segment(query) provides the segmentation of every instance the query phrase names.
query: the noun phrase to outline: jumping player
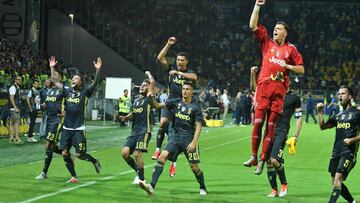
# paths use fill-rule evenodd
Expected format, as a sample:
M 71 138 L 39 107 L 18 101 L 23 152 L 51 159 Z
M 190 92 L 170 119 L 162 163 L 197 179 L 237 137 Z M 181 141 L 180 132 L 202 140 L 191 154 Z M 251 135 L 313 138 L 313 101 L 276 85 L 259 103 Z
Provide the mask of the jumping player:
M 169 85 L 168 90 L 169 92 L 168 99 L 182 98 L 182 92 L 181 94 L 182 85 L 187 81 L 191 81 L 193 82 L 197 80 L 197 75 L 193 71 L 189 69 L 187 65 L 189 61 L 189 58 L 186 52 L 181 52 L 177 53 L 176 60 L 176 66 L 168 63 L 166 56 L 169 50 L 176 42 L 176 37 L 170 37 L 167 43 L 161 51 L 157 57 L 162 67 L 169 71 Z M 153 160 L 155 160 L 159 157 L 160 153 L 161 146 L 164 139 L 165 133 L 168 126 L 169 122 L 173 120 L 174 113 L 167 109 L 163 109 L 161 112 L 160 126 L 157 134 L 156 149 L 152 157 Z M 170 165 L 170 176 L 174 178 L 176 171 L 176 157 L 172 157 L 170 160 L 174 162 Z
M 262 173 L 264 164 L 267 159 L 267 152 L 273 140 L 274 134 L 275 124 L 279 115 L 282 111 L 282 107 L 284 102 L 284 98 L 288 87 L 288 75 L 289 71 L 293 71 L 297 73 L 304 73 L 304 69 L 302 57 L 294 45 L 288 42 L 287 39 L 289 28 L 287 24 L 281 21 L 276 23 L 273 31 L 273 35 L 272 39 L 269 37 L 267 29 L 263 26 L 258 24 L 258 22 L 260 7 L 265 4 L 265 0 L 257 0 L 252 13 L 249 24 L 251 31 L 255 33 L 256 39 L 260 41 L 263 56 L 262 65 L 257 82 L 255 100 L 255 120 L 252 135 L 252 156 L 248 161 L 244 162 L 245 166 L 257 165 L 255 172 L 258 176 Z M 261 139 L 262 127 L 264 123 L 265 116 L 268 112 L 266 133 L 264 137 L 259 164 L 257 155 Z

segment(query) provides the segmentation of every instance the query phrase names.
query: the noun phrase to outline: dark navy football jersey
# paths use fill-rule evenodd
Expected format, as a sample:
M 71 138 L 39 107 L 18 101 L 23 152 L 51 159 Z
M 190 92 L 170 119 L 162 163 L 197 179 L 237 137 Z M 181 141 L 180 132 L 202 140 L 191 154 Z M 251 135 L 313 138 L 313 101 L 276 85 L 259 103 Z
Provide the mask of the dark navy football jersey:
M 183 82 L 189 81 L 194 83 L 195 82 L 191 80 L 186 78 L 183 76 L 175 74 L 176 75 L 169 75 L 169 87 L 168 85 L 169 91 L 169 95 L 168 99 L 182 98 L 182 85 L 185 83 Z M 178 70 L 176 66 L 170 65 L 169 67 L 169 71 L 174 70 Z M 187 70 L 182 73 L 195 73 L 191 70 L 187 69 Z
M 358 135 L 360 127 L 360 111 L 355 108 L 356 107 L 352 107 L 348 109 L 347 109 L 332 117 L 326 122 L 329 123 L 333 126 L 336 127 L 336 135 L 334 144 L 332 158 L 336 158 L 344 154 L 352 154 L 356 156 L 359 146 L 359 142 L 354 143 L 350 145 L 347 145 L 343 142 L 345 138 L 350 138 L 355 137 Z
M 137 98 L 136 98 L 133 103 L 131 109 L 131 110 L 133 117 L 132 130 L 131 134 L 134 135 L 140 135 L 151 132 L 150 125 L 150 120 L 151 106 L 150 104 L 151 98 L 148 96 L 145 97 L 141 96 Z
M 49 89 L 48 89 L 46 93 L 45 101 L 46 107 L 46 113 L 48 117 L 48 119 L 53 118 L 58 118 L 58 114 L 61 113 L 64 96 L 64 94 L 63 89 L 57 88 L 58 87 L 53 87 Z
M 85 108 L 87 102 L 87 98 L 91 96 L 95 88 L 95 84 L 93 84 L 89 86 L 89 87 L 81 89 L 80 91 L 75 91 L 71 88 L 66 88 L 64 85 L 63 92 L 64 90 L 65 100 L 65 112 L 64 127 L 69 128 L 75 129 L 85 125 L 84 124 Z
M 175 114 L 174 117 L 175 122 L 174 127 L 174 139 L 179 140 L 190 137 L 193 138 L 195 131 L 195 122 L 197 122 L 201 123 L 202 121 L 202 113 L 199 104 L 195 102 L 188 103 L 184 103 L 182 99 L 170 99 L 165 102 L 168 109 L 173 109 Z
M 293 92 L 292 91 L 288 91 L 285 96 L 283 108 L 283 112 L 280 115 L 276 123 L 276 128 L 284 130 L 284 129 L 288 131 L 290 128 L 290 124 L 291 118 L 296 108 L 301 108 L 301 100 L 299 96 Z

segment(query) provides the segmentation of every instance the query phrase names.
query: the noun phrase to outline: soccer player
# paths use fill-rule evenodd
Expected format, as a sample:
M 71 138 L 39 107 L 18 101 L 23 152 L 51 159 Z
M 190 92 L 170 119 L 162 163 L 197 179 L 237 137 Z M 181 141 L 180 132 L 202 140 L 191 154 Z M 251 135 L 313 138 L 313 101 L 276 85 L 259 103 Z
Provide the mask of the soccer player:
M 157 164 L 154 168 L 151 184 L 146 184 L 142 181 L 139 182 L 140 187 L 146 191 L 150 195 L 154 194 L 154 189 L 161 174 L 166 161 L 170 156 L 177 156 L 181 153 L 184 153 L 195 176 L 200 186 L 200 195 L 206 195 L 207 193 L 203 173 L 199 167 L 200 160 L 198 144 L 198 140 L 201 132 L 202 113 L 198 103 L 194 102 L 192 98 L 193 94 L 193 85 L 189 82 L 185 82 L 182 86 L 182 99 L 176 99 L 168 100 L 164 103 L 159 104 L 154 101 L 154 106 L 157 108 L 164 108 L 166 107 L 170 110 L 174 110 L 175 114 L 174 128 L 174 134 L 161 153 L 157 160 Z
M 302 119 L 301 98 L 293 92 L 288 88 L 284 101 L 283 111 L 280 115 L 277 121 L 274 136 L 274 142 L 271 148 L 270 157 L 267 163 L 267 170 L 268 178 L 272 191 L 267 197 L 277 197 L 275 196 L 283 197 L 287 194 L 288 186 L 285 173 L 283 154 L 284 147 L 286 142 L 288 133 L 290 128 L 290 121 L 293 113 L 296 119 L 296 128 L 294 136 L 297 142 L 299 137 L 302 124 Z M 256 86 L 256 73 L 258 69 L 256 66 L 251 68 L 250 89 L 254 90 Z M 278 174 L 282 186 L 280 193 L 278 192 L 276 179 Z M 289 87 L 291 84 L 291 80 L 289 80 Z
M 293 71 L 297 73 L 304 73 L 304 68 L 301 54 L 298 52 L 295 46 L 287 41 L 287 37 L 289 29 L 288 25 L 284 21 L 277 22 L 274 28 L 272 39 L 269 36 L 266 28 L 258 23 L 260 7 L 265 4 L 265 0 L 257 0 L 252 13 L 251 16 L 249 25 L 251 30 L 256 34 L 256 39 L 260 41 L 263 56 L 262 65 L 257 82 L 255 100 L 255 120 L 252 135 L 252 156 L 248 161 L 244 162 L 245 166 L 257 165 L 255 172 L 258 176 L 262 173 L 264 164 L 267 159 L 267 152 L 273 140 L 275 123 L 278 117 L 281 112 L 284 101 L 284 97 L 288 86 L 288 75 L 289 71 Z M 262 127 L 264 123 L 264 118 L 268 111 L 266 133 L 264 137 L 259 163 L 257 160 L 258 150 L 260 144 L 261 138 Z
M 54 75 L 51 79 L 51 87 L 46 93 L 44 108 L 46 109 L 46 118 L 47 116 L 46 125 L 46 130 L 45 157 L 44 166 L 42 171 L 35 179 L 41 180 L 47 178 L 47 174 L 53 157 L 53 153 L 62 154 L 61 150 L 59 150 L 57 145 L 61 131 L 63 121 L 64 111 L 64 93 L 63 89 L 57 87 L 55 83 L 61 83 L 62 79 L 62 75 L 60 71 L 55 69 L 57 62 L 55 57 L 51 57 L 49 60 L 49 65 L 52 70 L 53 68 Z
M 170 37 L 167 43 L 161 51 L 157 57 L 162 67 L 169 71 L 169 85 L 168 90 L 169 92 L 168 99 L 182 98 L 181 88 L 185 81 L 191 81 L 193 82 L 197 80 L 197 75 L 193 71 L 189 69 L 187 65 L 189 61 L 188 62 L 188 57 L 187 53 L 183 52 L 177 53 L 176 60 L 176 66 L 168 63 L 166 56 L 169 50 L 176 42 L 176 37 Z M 156 160 L 159 156 L 161 147 L 169 122 L 173 120 L 174 113 L 167 109 L 163 109 L 161 112 L 160 126 L 157 134 L 156 149 L 152 157 L 153 160 Z M 170 167 L 170 176 L 174 178 L 176 171 L 176 157 L 173 157 L 169 160 L 173 161 Z
M 85 129 L 84 119 L 85 109 L 86 102 L 87 98 L 91 96 L 99 80 L 100 70 L 102 65 L 102 61 L 100 57 L 97 57 L 97 62 L 93 62 L 96 71 L 94 80 L 88 87 L 84 88 L 82 87 L 83 83 L 83 79 L 81 75 L 77 74 L 73 76 L 71 85 L 71 89 L 66 87 L 61 83 L 57 82 L 55 83 L 58 88 L 63 89 L 65 100 L 65 115 L 62 133 L 60 140 L 60 145 L 59 149 L 61 150 L 66 166 L 70 173 L 72 177 L 66 182 L 76 183 L 78 182 L 77 175 L 75 171 L 73 160 L 71 158 L 70 153 L 70 149 L 73 145 L 75 148 L 75 156 L 82 160 L 90 161 L 94 166 L 97 173 L 100 173 L 101 167 L 100 162 L 89 154 L 86 153 L 87 149 L 86 138 L 84 133 Z M 51 73 L 52 77 L 55 77 L 55 72 L 54 68 L 51 68 Z
M 332 178 L 333 188 L 329 201 L 331 203 L 336 202 L 340 195 L 349 202 L 355 202 L 354 199 L 343 181 L 345 181 L 350 172 L 353 168 L 356 162 L 356 158 L 359 146 L 360 134 L 360 111 L 351 105 L 351 100 L 353 97 L 353 90 L 347 86 L 340 86 L 338 93 L 338 98 L 344 110 L 338 114 L 332 117 L 331 116 L 327 122 L 324 122 L 323 113 L 324 104 L 320 103 L 317 104 L 318 119 L 320 128 L 322 130 L 328 129 L 336 127 L 336 135 L 328 170 Z
M 125 121 L 129 120 L 133 120 L 132 127 L 131 135 L 127 139 L 122 150 L 122 156 L 129 166 L 134 169 L 137 174 L 133 184 L 139 184 L 139 180 L 143 181 L 145 180 L 144 173 L 144 162 L 142 157 L 142 153 L 147 152 L 148 144 L 151 138 L 150 112 L 152 107 L 152 100 L 151 98 L 154 94 L 155 81 L 153 77 L 149 71 L 146 71 L 145 74 L 149 79 L 144 80 L 141 85 L 139 91 L 139 95 L 134 101 L 129 113 L 126 116 L 120 115 L 120 120 Z M 130 156 L 133 154 L 134 158 Z

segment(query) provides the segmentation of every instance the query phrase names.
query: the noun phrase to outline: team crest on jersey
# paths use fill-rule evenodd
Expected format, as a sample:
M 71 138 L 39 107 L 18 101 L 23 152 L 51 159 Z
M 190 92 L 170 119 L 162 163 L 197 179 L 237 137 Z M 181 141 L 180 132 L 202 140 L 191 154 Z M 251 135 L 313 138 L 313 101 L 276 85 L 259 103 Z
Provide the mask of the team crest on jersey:
M 185 112 L 186 111 L 186 107 L 182 107 L 181 110 L 181 112 Z
M 286 51 L 285 53 L 285 57 L 286 59 L 289 55 L 288 51 Z
M 190 107 L 188 110 L 188 114 L 191 114 L 192 110 Z
M 278 51 L 276 51 L 276 57 L 279 57 L 280 56 L 280 52 Z
M 341 120 L 344 120 L 346 116 L 345 114 L 341 116 Z
M 275 52 L 275 48 L 273 47 L 271 50 L 271 52 Z
M 75 92 L 71 93 L 71 97 L 74 98 L 75 97 L 79 97 L 80 96 L 80 92 L 76 92 L 74 93 Z

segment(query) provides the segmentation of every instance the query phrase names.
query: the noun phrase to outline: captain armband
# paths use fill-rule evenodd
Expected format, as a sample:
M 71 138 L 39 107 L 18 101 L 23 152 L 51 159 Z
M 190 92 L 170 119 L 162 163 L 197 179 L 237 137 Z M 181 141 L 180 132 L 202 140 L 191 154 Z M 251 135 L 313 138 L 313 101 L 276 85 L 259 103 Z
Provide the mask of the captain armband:
M 302 117 L 302 111 L 298 112 L 295 112 L 295 118 L 297 119 L 301 117 Z

